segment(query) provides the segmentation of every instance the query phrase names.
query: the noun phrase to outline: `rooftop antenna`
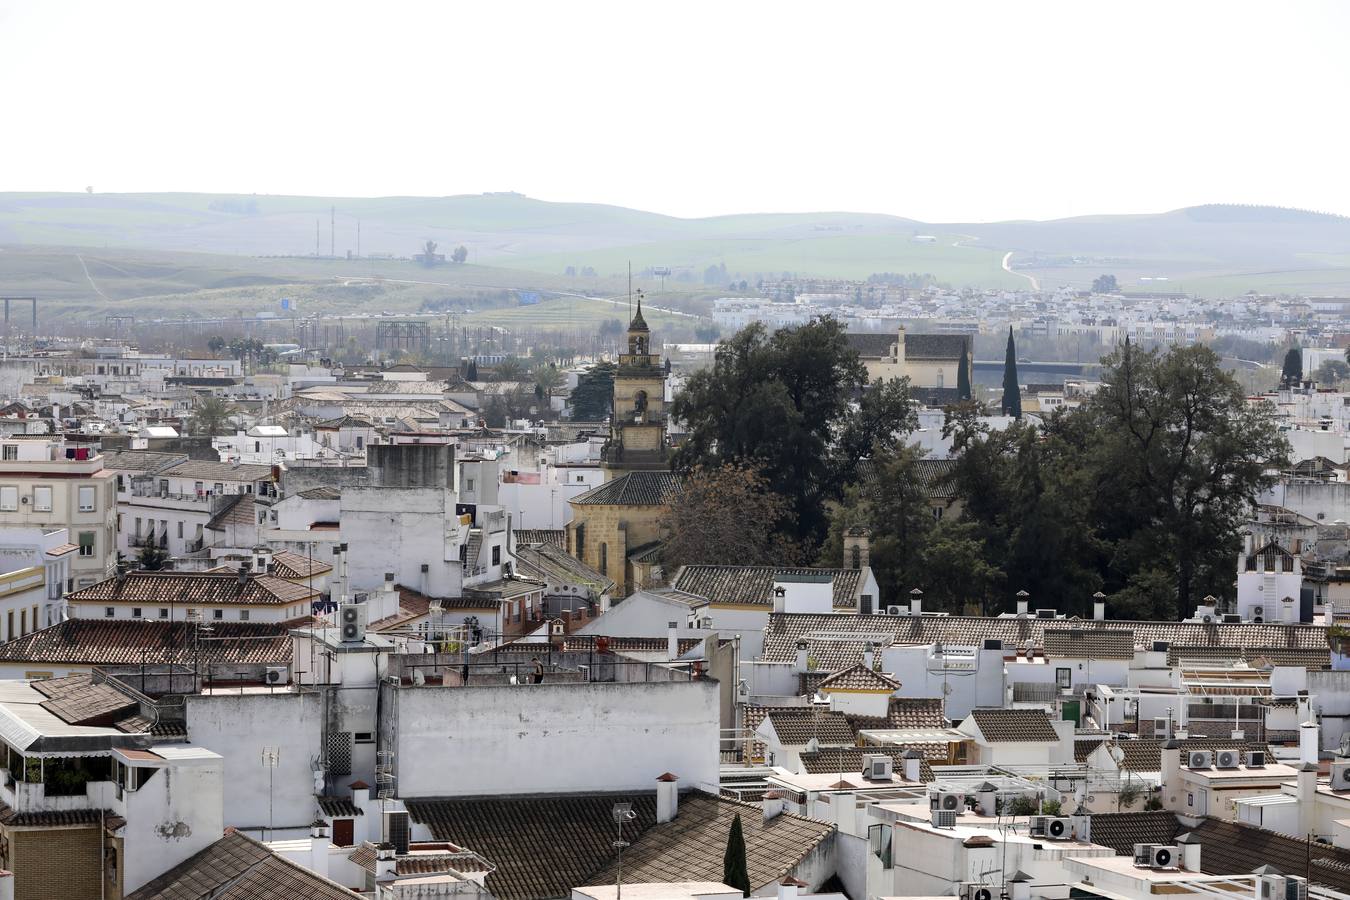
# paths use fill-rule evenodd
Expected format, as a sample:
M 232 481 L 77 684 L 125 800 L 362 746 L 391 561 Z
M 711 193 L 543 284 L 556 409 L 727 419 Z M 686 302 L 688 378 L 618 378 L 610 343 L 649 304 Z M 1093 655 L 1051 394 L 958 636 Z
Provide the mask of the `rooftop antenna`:
M 632 804 L 628 802 L 621 802 L 614 805 L 612 809 L 612 818 L 617 827 L 617 837 L 612 846 L 617 850 L 616 885 L 616 900 L 621 900 L 622 882 L 622 848 L 629 846 L 629 842 L 623 841 L 623 824 L 636 818 L 636 814 L 632 809 Z

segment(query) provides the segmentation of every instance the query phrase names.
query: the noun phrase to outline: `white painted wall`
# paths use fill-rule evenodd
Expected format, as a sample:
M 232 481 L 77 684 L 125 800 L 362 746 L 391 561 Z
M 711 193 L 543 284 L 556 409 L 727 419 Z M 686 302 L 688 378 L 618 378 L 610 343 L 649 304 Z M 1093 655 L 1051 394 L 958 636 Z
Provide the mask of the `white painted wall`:
M 716 681 L 596 683 L 406 689 L 398 692 L 397 766 L 400 796 L 405 798 L 480 794 L 628 790 L 649 790 L 654 776 L 673 771 L 683 784 L 712 786 L 718 783 L 719 694 Z M 435 763 L 454 759 L 453 766 Z
M 123 814 L 127 821 L 123 851 L 124 890 L 129 893 L 218 840 L 223 832 L 223 764 L 219 758 L 165 764 L 137 790 L 123 792 Z

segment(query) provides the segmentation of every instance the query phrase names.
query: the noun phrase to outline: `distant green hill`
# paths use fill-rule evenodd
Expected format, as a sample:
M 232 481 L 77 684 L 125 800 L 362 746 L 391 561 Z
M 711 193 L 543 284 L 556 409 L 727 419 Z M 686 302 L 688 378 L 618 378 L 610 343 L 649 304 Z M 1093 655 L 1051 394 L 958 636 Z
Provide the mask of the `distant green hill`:
M 671 269 L 667 287 L 702 288 L 708 267 L 725 267 L 727 281 L 782 275 L 863 278 L 877 272 L 926 273 L 956 287 L 1021 287 L 1032 276 L 1044 287 L 1085 286 L 1098 274 L 1113 273 L 1127 289 L 1186 290 L 1212 294 L 1257 290 L 1327 293 L 1350 291 L 1350 219 L 1306 211 L 1252 206 L 1208 205 L 1150 215 L 1095 216 L 1040 222 L 930 224 L 893 216 L 840 212 L 742 215 L 687 219 L 599 204 L 545 202 L 511 193 L 439 197 L 334 198 L 267 195 L 0 193 L 0 247 L 61 247 L 228 255 L 233 261 L 204 267 L 229 269 L 235 287 L 265 284 L 268 277 L 290 278 L 267 265 L 243 263 L 240 258 L 346 256 L 359 254 L 409 257 L 432 239 L 444 253 L 463 243 L 472 263 L 556 277 L 590 267 L 601 281 L 621 277 L 630 262 L 637 273 L 654 266 Z M 157 262 L 147 292 L 228 286 L 210 272 L 193 271 L 180 286 Z M 88 286 L 67 271 L 49 277 L 77 295 Z M 1015 275 L 1001 267 L 1008 252 Z M 134 277 L 122 287 L 136 290 Z

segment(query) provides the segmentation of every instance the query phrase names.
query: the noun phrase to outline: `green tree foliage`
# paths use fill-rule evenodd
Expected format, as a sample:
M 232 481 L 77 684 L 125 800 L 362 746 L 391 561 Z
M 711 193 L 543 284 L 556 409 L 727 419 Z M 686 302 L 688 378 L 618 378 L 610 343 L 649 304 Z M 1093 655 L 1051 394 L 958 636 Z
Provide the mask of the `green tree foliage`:
M 785 500 L 773 491 L 761 473 L 753 467 L 728 464 L 715 469 L 696 469 L 683 478 L 679 497 L 669 507 L 662 520 L 662 532 L 669 535 L 663 549 L 663 562 L 670 572 L 685 564 L 743 565 L 779 565 L 788 561 L 792 550 L 782 540 L 780 527 L 787 508 Z
M 761 324 L 752 324 L 719 345 L 713 366 L 694 373 L 673 403 L 672 415 L 686 423 L 688 434 L 673 463 L 682 472 L 734 463 L 754 464 L 789 501 L 791 537 L 805 546 L 817 547 L 827 532 L 826 501 L 837 496 L 840 486 L 830 453 L 836 431 L 848 422 L 851 397 L 866 383 L 865 369 L 847 343 L 843 327 L 833 319 L 827 318 L 769 334 Z
M 895 447 L 902 438 L 917 427 L 917 414 L 911 402 L 908 378 L 882 380 L 864 389 L 856 403 L 847 407 L 835 428 L 836 438 L 832 456 L 834 463 L 833 483 L 841 487 L 855 482 L 859 461 Z
M 701 325 L 694 328 L 695 339 L 701 343 L 715 343 L 720 336 L 721 332 L 719 327 L 713 323 L 709 325 Z
M 536 367 L 532 374 L 535 384 L 537 397 L 551 398 L 556 391 L 561 388 L 564 383 L 564 377 L 555 364 L 550 363 Z
M 1282 368 L 1281 381 L 1282 386 L 1289 387 L 1297 387 L 1302 380 L 1303 371 L 1302 366 L 1302 352 L 1297 344 L 1287 351 L 1284 357 Z
M 224 350 L 227 345 L 227 341 L 221 335 L 213 335 L 208 339 L 207 344 L 208 350 L 214 354 L 217 354 Z
M 585 422 L 598 422 L 609 418 L 612 413 L 614 380 L 618 368 L 614 363 L 604 362 L 593 366 L 579 377 L 577 385 L 572 391 L 569 401 L 573 420 Z
M 1005 354 L 1005 364 L 1003 380 L 1003 392 L 1001 400 L 1001 409 L 1003 415 L 1020 419 L 1022 414 L 1020 388 L 1017 371 L 1016 350 L 1012 329 L 1010 325 Z
M 1350 364 L 1334 359 L 1325 360 L 1315 371 L 1313 377 L 1320 385 L 1335 386 L 1350 377 Z
M 468 252 L 467 248 L 461 244 L 452 251 L 451 258 L 452 262 L 456 264 L 462 264 L 467 261 Z
M 957 395 L 959 401 L 969 401 L 972 397 L 971 375 L 970 368 L 971 364 L 966 346 L 963 342 L 958 365 L 957 386 Z
M 194 410 L 190 419 L 191 430 L 196 434 L 210 436 L 222 434 L 228 429 L 233 430 L 233 418 L 237 412 L 236 408 L 221 398 L 213 396 L 209 396 L 200 400 Z
M 169 558 L 167 552 L 150 542 L 146 542 L 140 548 L 137 558 L 137 568 L 143 571 L 159 571 L 165 568 Z
M 749 897 L 752 889 L 749 879 L 746 849 L 741 818 L 738 813 L 734 818 L 730 828 L 724 856 L 723 884 L 740 889 L 745 897 Z
M 1119 287 L 1117 279 L 1115 275 L 1111 274 L 1109 275 L 1101 275 L 1094 279 L 1092 286 L 1092 292 L 1102 294 L 1111 294 L 1119 292 Z
M 438 245 L 434 240 L 427 240 L 422 250 L 422 264 L 429 268 L 434 267 L 437 263 L 437 256 L 436 252 Z
M 490 380 L 498 382 L 516 382 L 524 380 L 528 377 L 529 371 L 525 362 L 516 356 L 508 356 L 493 367 Z
M 479 375 L 476 361 L 472 359 L 467 359 L 462 361 L 462 368 L 464 380 L 472 382 L 478 381 Z

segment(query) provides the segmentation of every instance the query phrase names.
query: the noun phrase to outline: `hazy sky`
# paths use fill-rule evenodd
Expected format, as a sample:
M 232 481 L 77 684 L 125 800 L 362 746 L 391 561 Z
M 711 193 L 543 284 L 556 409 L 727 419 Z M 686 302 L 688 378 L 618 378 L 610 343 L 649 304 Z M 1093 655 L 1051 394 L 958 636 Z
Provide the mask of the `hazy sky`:
M 1270 203 L 1350 214 L 1350 178 L 1345 178 L 1350 5 L 1333 3 L 1160 2 L 828 2 L 463 2 L 61 2 L 0 0 L 1 190 L 212 191 L 377 196 L 515 190 L 543 199 L 606 202 L 686 216 L 756 211 L 848 209 L 953 221 L 1155 211 L 1204 202 Z

